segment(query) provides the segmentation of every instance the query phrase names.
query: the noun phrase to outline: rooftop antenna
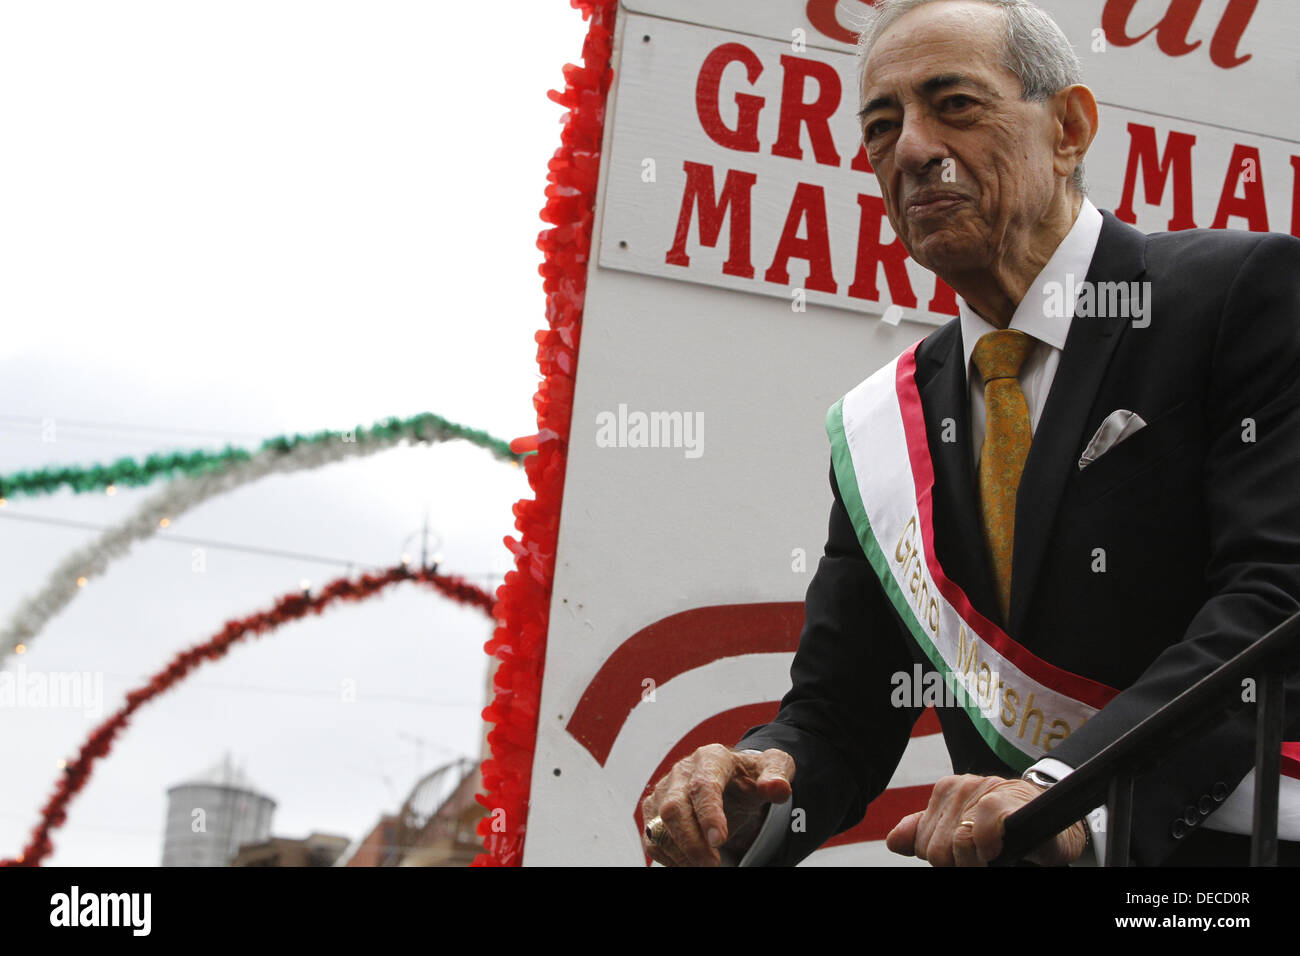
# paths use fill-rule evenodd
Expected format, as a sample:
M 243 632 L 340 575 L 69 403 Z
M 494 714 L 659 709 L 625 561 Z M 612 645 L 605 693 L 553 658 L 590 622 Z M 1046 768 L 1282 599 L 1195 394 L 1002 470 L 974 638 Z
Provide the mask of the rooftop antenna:
M 422 527 L 418 530 L 409 534 L 403 543 L 401 560 L 404 565 L 411 561 L 406 549 L 409 543 L 418 533 L 421 537 L 420 569 L 426 571 L 431 570 L 436 573 L 438 566 L 442 563 L 443 557 L 439 549 L 442 543 L 442 537 L 430 527 L 428 511 L 426 511 Z M 434 540 L 433 549 L 434 553 L 430 556 L 430 535 Z

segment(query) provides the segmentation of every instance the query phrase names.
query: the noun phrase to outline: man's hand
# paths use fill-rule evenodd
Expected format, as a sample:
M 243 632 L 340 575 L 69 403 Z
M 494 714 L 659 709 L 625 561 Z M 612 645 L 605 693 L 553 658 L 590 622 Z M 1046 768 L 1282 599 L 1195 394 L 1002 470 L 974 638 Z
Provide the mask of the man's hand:
M 920 857 L 935 866 L 985 866 L 1001 853 L 1005 818 L 1044 791 L 1028 781 L 970 775 L 945 777 L 936 783 L 926 810 L 903 818 L 886 837 L 886 845 L 892 852 Z M 1025 859 L 1046 866 L 1066 865 L 1078 859 L 1086 846 L 1085 824 L 1080 821 L 1043 844 Z
M 716 743 L 701 748 L 676 763 L 641 804 L 644 822 L 661 817 L 667 829 L 667 837 L 656 847 L 642 834 L 644 850 L 655 860 L 666 866 L 719 866 L 724 854 L 737 860 L 753 842 L 764 818 L 763 807 L 769 803 L 782 803 L 791 797 L 795 766 L 792 756 L 774 748 L 759 754 L 740 753 Z

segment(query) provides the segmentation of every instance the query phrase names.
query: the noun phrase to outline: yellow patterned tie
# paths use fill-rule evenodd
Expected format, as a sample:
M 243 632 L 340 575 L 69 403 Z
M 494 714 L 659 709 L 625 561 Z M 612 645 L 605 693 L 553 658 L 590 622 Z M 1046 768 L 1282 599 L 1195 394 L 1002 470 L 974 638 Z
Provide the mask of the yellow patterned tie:
M 984 379 L 984 397 L 987 415 L 985 436 L 979 466 L 979 482 L 985 537 L 1004 627 L 1008 623 L 1010 598 L 1016 500 L 1018 487 L 1031 442 L 1031 423 L 1026 400 L 1018 380 L 1018 374 L 1035 341 L 1021 331 L 1007 329 L 987 333 L 978 339 L 971 358 Z

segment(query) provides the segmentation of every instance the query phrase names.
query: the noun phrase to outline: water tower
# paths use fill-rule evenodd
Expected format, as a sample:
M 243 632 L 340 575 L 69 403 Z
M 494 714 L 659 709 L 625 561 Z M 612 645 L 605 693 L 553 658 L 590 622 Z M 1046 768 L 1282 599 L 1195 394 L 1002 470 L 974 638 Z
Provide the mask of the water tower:
M 242 770 L 233 767 L 228 755 L 224 760 L 196 778 L 168 788 L 168 806 L 163 848 L 162 866 L 208 867 L 228 865 L 242 844 L 266 841 L 269 837 L 275 801 L 253 789 Z

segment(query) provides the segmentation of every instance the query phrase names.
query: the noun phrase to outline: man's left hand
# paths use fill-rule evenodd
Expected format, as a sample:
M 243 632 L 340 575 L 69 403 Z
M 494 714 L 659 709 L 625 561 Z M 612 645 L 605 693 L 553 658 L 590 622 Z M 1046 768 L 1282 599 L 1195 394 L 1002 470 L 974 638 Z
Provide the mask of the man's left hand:
M 946 777 L 936 783 L 926 811 L 905 816 L 887 836 L 886 845 L 892 852 L 920 857 L 935 866 L 985 866 L 1001 853 L 1005 818 L 1043 792 L 1038 786 L 1025 780 L 963 775 Z M 1066 865 L 1078 859 L 1086 846 L 1086 827 L 1081 820 L 1041 846 L 1025 859 L 1046 866 Z

